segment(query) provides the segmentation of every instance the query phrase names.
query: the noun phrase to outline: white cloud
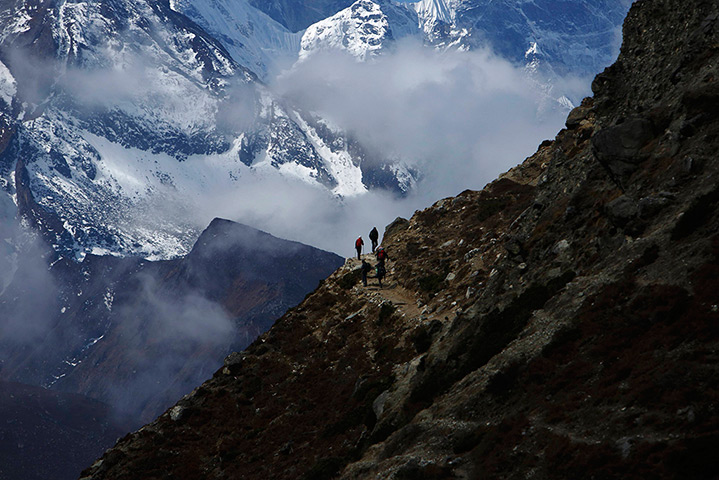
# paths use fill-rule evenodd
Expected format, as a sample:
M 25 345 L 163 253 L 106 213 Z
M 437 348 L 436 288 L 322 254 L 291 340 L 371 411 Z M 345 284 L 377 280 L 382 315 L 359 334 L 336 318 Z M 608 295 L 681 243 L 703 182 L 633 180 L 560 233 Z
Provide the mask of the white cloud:
M 543 140 L 554 137 L 565 121 L 567 110 L 545 107 L 555 102 L 546 91 L 558 97 L 564 94 L 576 101 L 589 91 L 589 79 L 554 79 L 552 90 L 544 89 L 520 67 L 515 66 L 486 50 L 474 52 L 438 51 L 407 41 L 399 43 L 393 52 L 363 63 L 339 52 L 317 54 L 282 76 L 270 87 L 279 95 L 303 109 L 314 112 L 354 135 L 367 147 L 389 158 L 400 158 L 420 169 L 424 176 L 416 191 L 401 199 L 383 192 L 374 191 L 355 198 L 335 200 L 325 192 L 302 183 L 270 176 L 246 178 L 234 191 L 216 192 L 202 207 L 205 222 L 214 214 L 242 222 L 283 237 L 298 240 L 348 256 L 352 254 L 353 240 L 376 225 L 380 230 L 397 216 L 409 217 L 417 209 L 424 208 L 440 198 L 455 195 L 466 189 L 480 189 L 498 175 L 521 162 L 535 151 Z

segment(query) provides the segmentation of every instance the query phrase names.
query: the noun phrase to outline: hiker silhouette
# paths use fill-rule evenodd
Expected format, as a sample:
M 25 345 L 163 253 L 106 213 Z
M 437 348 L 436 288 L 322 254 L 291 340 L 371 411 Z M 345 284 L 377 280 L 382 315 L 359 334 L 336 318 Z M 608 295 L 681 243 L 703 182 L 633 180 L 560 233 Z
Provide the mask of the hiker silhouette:
M 374 253 L 378 245 L 378 232 L 375 226 L 369 233 L 369 237 L 371 241 L 372 249 L 372 253 Z

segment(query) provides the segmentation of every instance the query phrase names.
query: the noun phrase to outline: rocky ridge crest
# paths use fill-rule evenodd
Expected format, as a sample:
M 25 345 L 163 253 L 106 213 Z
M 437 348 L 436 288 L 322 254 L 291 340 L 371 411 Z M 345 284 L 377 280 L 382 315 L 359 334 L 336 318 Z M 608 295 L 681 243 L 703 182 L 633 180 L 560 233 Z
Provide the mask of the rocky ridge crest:
M 526 161 L 480 191 L 466 191 L 388 226 L 383 243 L 391 258 L 386 288 L 360 286 L 356 260 L 350 260 L 243 352 L 230 355 L 216 375 L 152 423 L 124 438 L 83 474 L 83 478 L 345 478 L 583 478 L 713 478 L 719 471 L 714 447 L 719 439 L 716 374 L 719 339 L 719 234 L 716 100 L 719 96 L 719 6 L 706 0 L 636 1 L 625 23 L 625 40 L 618 61 L 594 80 L 594 94 L 568 115 L 567 127 Z

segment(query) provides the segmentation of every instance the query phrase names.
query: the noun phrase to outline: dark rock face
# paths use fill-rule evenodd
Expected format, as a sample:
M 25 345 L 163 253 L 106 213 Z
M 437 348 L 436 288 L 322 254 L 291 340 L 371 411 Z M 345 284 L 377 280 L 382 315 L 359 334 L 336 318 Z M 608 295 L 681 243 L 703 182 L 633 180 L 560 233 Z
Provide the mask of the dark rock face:
M 598 159 L 607 169 L 611 175 L 620 180 L 634 172 L 646 157 L 641 154 L 643 149 L 655 136 L 654 127 L 651 121 L 644 118 L 633 118 L 625 121 L 620 124 L 603 129 L 592 137 L 592 144 Z
M 719 473 L 715 449 L 719 428 L 716 352 L 719 347 L 719 189 L 716 184 L 719 125 L 712 104 L 719 77 L 719 7 L 714 1 L 636 1 L 625 24 L 625 40 L 619 60 L 594 80 L 595 95 L 552 141 L 542 144 L 536 154 L 479 192 L 468 191 L 441 201 L 388 229 L 382 242 L 390 256 L 385 288 L 360 286 L 354 258 L 242 353 L 231 356 L 212 378 L 142 430 L 127 436 L 82 475 L 92 479 L 140 477 L 401 479 L 406 478 L 715 478 Z

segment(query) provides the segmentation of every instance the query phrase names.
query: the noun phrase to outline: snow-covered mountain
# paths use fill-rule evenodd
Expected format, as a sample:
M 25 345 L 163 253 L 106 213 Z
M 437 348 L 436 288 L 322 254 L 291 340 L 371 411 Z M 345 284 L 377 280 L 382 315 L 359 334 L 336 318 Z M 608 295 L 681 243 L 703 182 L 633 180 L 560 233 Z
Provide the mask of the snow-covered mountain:
M 319 50 L 331 48 L 340 49 L 345 49 L 360 60 L 377 53 L 388 39 L 392 39 L 392 35 L 387 18 L 378 5 L 368 0 L 359 0 L 351 6 L 328 18 L 310 26 L 303 36 L 299 57 L 301 61 L 310 54 Z
M 352 4 L 355 0 L 248 0 L 251 5 L 264 12 L 272 18 L 293 32 L 298 32 L 303 30 L 312 24 L 331 16 Z
M 432 39 L 434 35 L 438 34 L 447 26 L 452 25 L 454 18 L 457 1 L 451 2 L 447 0 L 421 0 L 410 4 L 411 8 L 416 12 L 419 25 L 429 40 Z
M 414 2 L 397 2 L 390 0 L 359 0 L 334 15 L 309 26 L 302 37 L 302 46 L 299 56 L 301 62 L 318 52 L 333 50 L 345 51 L 362 62 L 390 49 L 398 39 L 408 36 L 440 51 L 468 51 L 488 49 L 524 70 L 529 86 L 536 91 L 539 117 L 551 111 L 570 111 L 584 94 L 573 93 L 558 85 L 565 83 L 565 77 L 589 77 L 600 71 L 611 62 L 618 52 L 619 26 L 630 5 L 631 0 L 576 1 L 540 0 L 536 1 L 514 0 L 491 1 L 479 0 L 421 0 Z
M 360 0 L 336 14 L 308 27 L 302 40 L 302 58 L 314 51 L 329 48 L 342 48 L 363 59 L 368 51 L 378 51 L 401 36 L 414 35 L 426 43 L 442 49 L 451 48 L 467 50 L 489 47 L 501 56 L 518 64 L 526 64 L 534 72 L 541 69 L 544 74 L 568 75 L 594 75 L 609 64 L 618 51 L 619 28 L 632 0 L 569 1 L 559 0 L 421 0 L 414 2 L 397 2 L 390 0 Z M 407 19 L 414 24 L 409 29 Z
M 620 33 L 619 28 L 633 0 L 576 0 L 420 0 L 412 5 L 429 40 L 436 45 L 453 45 L 468 49 L 473 49 L 488 46 L 500 55 L 517 63 L 524 63 L 528 50 L 533 50 L 531 61 L 541 60 L 546 68 L 560 75 L 594 75 L 612 62 L 618 52 Z
M 379 4 L 369 0 L 357 0 L 355 3 L 332 16 L 308 27 L 302 38 L 299 56 L 300 62 L 312 54 L 324 50 L 340 50 L 348 52 L 359 60 L 364 60 L 376 54 L 393 41 L 408 35 L 417 35 L 419 31 L 416 18 L 413 18 L 411 11 L 392 4 Z
M 225 46 L 179 11 L 183 4 L 145 1 L 108 0 L 96 3 L 72 2 L 55 3 L 18 0 L 5 4 L 0 14 L 0 103 L 3 107 L 3 131 L 0 158 L 0 180 L 6 205 L 11 199 L 20 214 L 37 227 L 60 254 L 81 259 L 85 254 L 138 254 L 148 258 L 172 258 L 188 252 L 207 218 L 197 221 L 193 210 L 211 192 L 236 190 L 256 177 L 293 178 L 340 196 L 358 195 L 372 188 L 384 188 L 401 193 L 412 187 L 410 170 L 400 170 L 379 158 L 364 163 L 369 154 L 346 134 L 308 112 L 299 112 L 287 99 L 279 99 L 261 84 L 252 70 L 240 64 Z M 211 27 L 225 7 L 266 33 L 255 40 L 277 41 L 278 50 L 291 45 L 294 37 L 252 7 L 233 11 L 230 4 L 212 3 L 195 7 Z M 258 63 L 272 50 L 259 51 L 259 43 L 232 51 L 251 54 Z M 261 16 L 270 23 L 261 28 Z

